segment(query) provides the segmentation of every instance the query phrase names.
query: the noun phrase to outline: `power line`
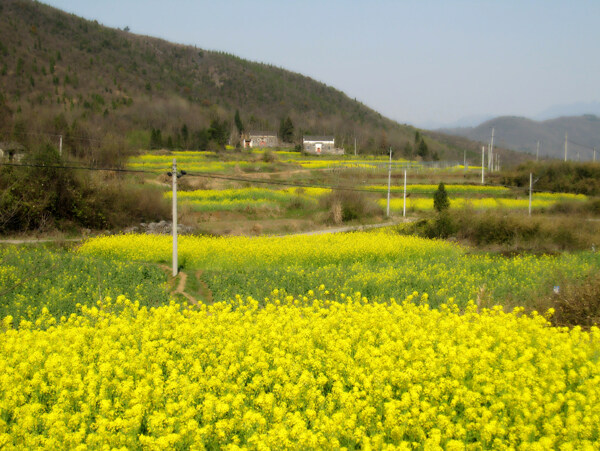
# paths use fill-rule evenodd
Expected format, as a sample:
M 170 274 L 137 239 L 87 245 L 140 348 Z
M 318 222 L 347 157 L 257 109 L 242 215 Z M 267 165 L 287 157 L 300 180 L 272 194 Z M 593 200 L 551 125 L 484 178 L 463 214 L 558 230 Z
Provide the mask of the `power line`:
M 316 188 L 329 189 L 341 191 L 360 192 L 379 194 L 384 193 L 385 189 L 360 188 L 336 185 L 294 182 L 273 180 L 265 180 L 224 175 L 212 173 L 192 172 L 187 172 L 186 175 L 194 177 L 200 177 L 257 184 L 284 186 L 302 188 Z M 98 167 L 63 165 L 22 164 L 10 163 L 0 163 L 0 165 L 15 167 L 46 168 L 51 169 L 65 169 L 129 173 L 142 173 L 155 175 L 159 175 L 167 172 L 168 168 L 164 170 L 155 171 L 136 169 Z M 527 187 L 514 186 L 497 184 L 487 184 L 483 186 L 505 188 L 511 190 L 519 190 Z M 410 185 L 408 185 L 408 190 L 410 194 L 421 195 L 428 195 L 432 194 L 432 190 L 410 190 Z M 545 190 L 533 190 L 538 194 L 542 193 L 553 194 L 563 194 L 565 192 Z M 481 185 L 471 185 L 479 187 Z

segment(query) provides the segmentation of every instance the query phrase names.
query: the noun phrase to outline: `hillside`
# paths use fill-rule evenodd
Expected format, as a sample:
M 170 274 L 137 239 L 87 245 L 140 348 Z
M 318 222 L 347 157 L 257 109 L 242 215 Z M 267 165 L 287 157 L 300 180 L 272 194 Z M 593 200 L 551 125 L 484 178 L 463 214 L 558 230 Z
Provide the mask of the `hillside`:
M 565 133 L 568 133 L 568 159 L 573 160 L 591 160 L 593 156 L 593 148 L 600 150 L 600 118 L 594 115 L 584 115 L 572 117 L 563 117 L 542 121 L 537 121 L 521 117 L 514 117 L 510 116 L 500 117 L 487 121 L 476 127 L 449 129 L 441 130 L 445 133 L 465 137 L 471 140 L 489 143 L 492 127 L 495 128 L 494 143 L 497 145 L 518 151 L 535 154 L 538 140 L 540 141 L 540 155 L 559 159 L 564 158 Z
M 304 76 L 272 66 L 247 61 L 231 55 L 171 43 L 158 39 L 109 28 L 36 2 L 25 0 L 3 0 L 0 4 L 0 126 L 1 140 L 16 140 L 26 145 L 43 138 L 57 144 L 59 135 L 63 135 L 65 148 L 75 155 L 86 155 L 100 145 L 113 145 L 123 137 L 128 148 L 148 148 L 153 129 L 162 146 L 180 148 L 209 148 L 227 141 L 234 145 L 238 137 L 233 116 L 238 109 L 244 129 L 278 130 L 281 120 L 290 117 L 294 126 L 294 141 L 298 142 L 303 134 L 335 134 L 338 145 L 353 149 L 355 136 L 360 152 L 385 152 L 389 146 L 402 150 L 407 156 L 416 155 L 415 128 L 394 122 L 337 90 Z M 463 150 L 425 134 L 426 150 L 425 158 L 461 159 Z

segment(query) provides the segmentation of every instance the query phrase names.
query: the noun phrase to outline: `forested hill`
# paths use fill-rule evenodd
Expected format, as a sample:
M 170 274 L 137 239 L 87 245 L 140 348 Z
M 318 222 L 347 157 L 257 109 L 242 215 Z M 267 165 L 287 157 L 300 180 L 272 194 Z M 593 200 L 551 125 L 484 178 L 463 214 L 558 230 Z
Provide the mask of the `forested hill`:
M 106 135 L 125 138 L 129 147 L 146 149 L 159 130 L 162 145 L 184 148 L 200 148 L 213 145 L 218 141 L 236 139 L 235 113 L 238 109 L 243 128 L 279 131 L 281 120 L 289 117 L 294 127 L 293 141 L 298 142 L 303 134 L 335 134 L 338 144 L 353 150 L 355 138 L 361 152 L 386 152 L 389 146 L 415 156 L 420 151 L 426 158 L 462 158 L 463 149 L 439 136 L 435 138 L 424 133 L 424 147 L 419 140 L 415 143 L 415 128 L 392 121 L 341 92 L 305 76 L 268 65 L 247 61 L 231 55 L 173 43 L 102 26 L 95 21 L 86 20 L 40 3 L 26 0 L 3 0 L 0 4 L 0 132 L 0 141 L 15 140 L 27 145 L 42 136 L 63 135 L 65 147 L 73 153 L 83 152 L 104 140 Z

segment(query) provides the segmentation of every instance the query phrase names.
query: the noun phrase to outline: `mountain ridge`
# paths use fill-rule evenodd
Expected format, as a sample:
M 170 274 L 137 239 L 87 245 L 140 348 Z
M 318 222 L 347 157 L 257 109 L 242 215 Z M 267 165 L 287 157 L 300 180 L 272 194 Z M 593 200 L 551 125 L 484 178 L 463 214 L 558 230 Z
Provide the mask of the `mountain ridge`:
M 122 141 L 117 147 L 148 148 L 153 137 L 160 137 L 159 144 L 164 147 L 205 149 L 226 142 L 234 144 L 238 136 L 233 115 L 238 111 L 244 129 L 278 130 L 281 121 L 290 117 L 294 126 L 294 141 L 299 143 L 303 134 L 335 135 L 337 145 L 352 153 L 355 140 L 361 153 L 387 153 L 392 146 L 397 156 L 414 157 L 420 152 L 423 158 L 462 161 L 464 151 L 473 156 L 479 154 L 478 145 L 465 140 L 460 141 L 393 121 L 339 90 L 309 77 L 268 64 L 252 62 L 228 53 L 204 50 L 195 46 L 171 43 L 162 39 L 110 28 L 41 3 L 28 0 L 4 0 L 0 5 L 0 80 L 3 86 L 0 96 L 0 140 L 16 138 L 30 145 L 41 135 L 57 146 L 59 136 L 63 136 L 66 151 L 77 156 L 90 154 L 100 143 Z
M 566 116 L 540 121 L 525 117 L 517 116 L 500 116 L 486 121 L 475 127 L 469 127 L 439 130 L 440 132 L 486 143 L 490 141 L 492 128 L 494 128 L 494 143 L 519 152 L 525 152 L 536 155 L 537 149 L 537 142 L 540 142 L 539 156 L 555 158 L 564 158 L 565 132 L 568 136 L 567 143 L 571 146 L 570 159 L 593 160 L 593 149 L 600 150 L 600 118 L 595 115 L 587 114 L 579 116 Z

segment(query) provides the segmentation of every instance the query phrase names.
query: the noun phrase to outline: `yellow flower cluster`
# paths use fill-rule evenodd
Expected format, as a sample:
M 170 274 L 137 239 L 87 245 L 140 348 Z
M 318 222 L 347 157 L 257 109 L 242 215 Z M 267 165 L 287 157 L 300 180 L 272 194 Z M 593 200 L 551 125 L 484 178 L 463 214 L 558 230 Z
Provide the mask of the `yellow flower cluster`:
M 476 210 L 501 209 L 515 210 L 522 209 L 527 209 L 529 206 L 529 199 L 518 199 L 487 197 L 483 198 L 472 198 L 454 197 L 450 199 L 450 207 L 458 209 L 467 208 L 472 208 Z M 585 200 L 585 196 L 580 195 L 558 194 L 542 194 L 533 196 L 531 205 L 533 209 L 548 208 L 560 201 L 567 200 Z M 433 198 L 411 197 L 406 199 L 406 208 L 415 211 L 420 211 L 433 210 Z M 390 209 L 394 211 L 402 211 L 404 207 L 404 200 L 401 198 L 390 199 Z M 378 204 L 384 208 L 387 204 L 387 199 L 379 199 Z
M 5 320 L 0 338 L 0 445 L 2 449 L 191 448 L 396 449 L 598 449 L 600 442 L 600 329 L 593 327 L 589 332 L 551 328 L 542 315 L 524 316 L 519 309 L 507 314 L 500 307 L 478 313 L 472 304 L 462 315 L 451 300 L 438 311 L 427 307 L 427 295 L 412 294 L 405 302 L 371 303 L 358 292 L 338 302 L 318 300 L 325 287 L 308 298 L 280 298 L 275 291 L 266 309 L 250 298 L 189 310 L 174 304 L 157 308 L 140 308 L 122 297 L 88 308 L 43 330 L 12 329 Z
M 183 191 L 178 192 L 178 201 L 185 205 L 189 206 L 193 209 L 199 211 L 240 210 L 247 208 L 268 208 L 275 209 L 279 207 L 284 207 L 293 200 L 299 197 L 304 200 L 309 201 L 314 201 L 319 197 L 332 191 L 330 189 L 320 188 L 308 188 L 267 189 L 269 188 L 248 188 L 213 190 L 205 190 Z M 172 199 L 172 193 L 170 190 L 164 193 L 165 198 Z
M 450 194 L 485 194 L 502 195 L 512 192 L 509 188 L 498 186 L 488 186 L 456 184 L 445 184 L 445 190 Z M 438 185 L 428 184 L 411 184 L 407 186 L 407 193 L 428 194 L 433 194 L 438 189 Z M 387 185 L 373 185 L 369 186 L 364 187 L 366 188 L 387 193 Z M 396 193 L 405 191 L 403 186 L 391 186 L 391 191 Z
M 305 294 L 325 281 L 331 294 L 361 291 L 373 300 L 383 300 L 392 297 L 401 298 L 415 290 L 430 293 L 432 305 L 436 306 L 450 296 L 460 299 L 461 307 L 470 299 L 475 299 L 485 287 L 486 298 L 503 304 L 522 305 L 537 297 L 549 295 L 559 280 L 565 277 L 576 281 L 600 269 L 600 253 L 584 252 L 554 256 L 523 255 L 512 258 L 483 254 L 470 254 L 460 245 L 438 240 L 431 240 L 379 231 L 307 236 L 267 237 L 228 237 L 182 236 L 179 240 L 179 262 L 187 269 L 203 269 L 203 277 L 215 300 L 227 300 L 240 293 L 263 299 L 272 289 L 279 288 L 295 295 Z M 172 239 L 168 236 L 134 235 L 129 234 L 94 238 L 82 244 L 78 252 L 113 260 L 134 260 L 169 263 L 172 255 Z
M 180 258 L 193 267 L 204 268 L 227 268 L 281 266 L 291 263 L 318 266 L 347 261 L 364 263 L 388 260 L 401 256 L 405 259 L 460 254 L 464 252 L 458 245 L 438 240 L 432 240 L 383 232 L 372 233 L 366 232 L 319 235 L 314 236 L 258 237 L 235 236 L 231 237 L 185 236 L 179 237 Z M 158 262 L 166 262 L 171 256 L 172 239 L 168 236 L 133 234 L 94 237 L 84 242 L 79 249 L 81 253 L 119 259 Z

